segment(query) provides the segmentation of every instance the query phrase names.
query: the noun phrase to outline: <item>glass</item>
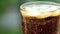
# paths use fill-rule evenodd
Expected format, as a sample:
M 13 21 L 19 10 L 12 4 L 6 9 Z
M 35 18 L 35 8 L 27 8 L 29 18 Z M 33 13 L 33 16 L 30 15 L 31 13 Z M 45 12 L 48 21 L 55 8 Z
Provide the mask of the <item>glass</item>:
M 44 1 L 32 1 L 34 2 L 29 2 L 25 3 L 20 6 L 21 17 L 22 21 L 22 34 L 60 34 L 60 21 L 59 23 L 60 19 L 60 4 L 54 2 Z

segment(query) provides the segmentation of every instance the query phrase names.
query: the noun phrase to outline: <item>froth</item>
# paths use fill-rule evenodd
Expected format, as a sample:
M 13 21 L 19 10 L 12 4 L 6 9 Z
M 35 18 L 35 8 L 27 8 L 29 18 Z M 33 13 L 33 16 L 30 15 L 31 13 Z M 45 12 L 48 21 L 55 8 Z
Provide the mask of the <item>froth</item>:
M 44 18 L 52 16 L 56 16 L 60 15 L 60 7 L 59 6 L 51 5 L 27 5 L 29 6 L 25 6 L 25 11 L 21 11 L 22 15 L 27 16 L 31 16 L 39 18 Z
M 56 10 L 60 8 L 59 6 L 51 5 L 27 5 L 29 6 L 25 6 L 25 10 L 30 11 L 37 11 L 44 12 L 42 11 L 47 12 Z

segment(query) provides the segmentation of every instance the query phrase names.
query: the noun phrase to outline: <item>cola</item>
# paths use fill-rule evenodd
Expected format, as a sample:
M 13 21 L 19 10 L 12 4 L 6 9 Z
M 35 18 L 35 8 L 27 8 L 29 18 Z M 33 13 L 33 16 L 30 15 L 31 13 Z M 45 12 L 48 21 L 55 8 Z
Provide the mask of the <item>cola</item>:
M 56 17 L 49 17 L 42 19 L 38 19 L 34 17 L 23 17 L 22 20 L 22 28 L 23 34 L 57 34 L 57 27 L 59 19 L 59 16 L 54 16 Z
M 51 1 L 49 4 L 49 1 L 47 5 L 46 3 L 48 2 L 40 2 L 42 3 L 38 2 L 36 2 L 32 3 L 34 2 L 30 2 L 28 3 L 24 4 L 26 5 L 22 4 L 25 5 L 21 7 L 21 13 L 22 27 L 22 34 L 59 34 L 60 28 L 59 30 L 60 24 L 59 25 L 60 21 L 59 23 L 60 17 L 60 7 L 56 5 L 54 4 L 56 3 L 52 3 L 51 5 Z M 41 5 L 40 6 L 40 4 L 41 4 Z

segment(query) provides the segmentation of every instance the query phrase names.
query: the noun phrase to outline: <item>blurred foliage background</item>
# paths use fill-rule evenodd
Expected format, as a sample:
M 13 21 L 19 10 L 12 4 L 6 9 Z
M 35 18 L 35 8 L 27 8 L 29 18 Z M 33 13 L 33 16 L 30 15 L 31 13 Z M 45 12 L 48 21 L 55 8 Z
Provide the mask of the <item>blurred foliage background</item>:
M 21 21 L 20 17 L 21 19 L 20 12 L 19 13 L 20 10 L 20 5 L 26 2 L 33 1 L 50 1 L 60 3 L 60 0 L 0 0 L 0 34 L 22 34 L 21 27 Z

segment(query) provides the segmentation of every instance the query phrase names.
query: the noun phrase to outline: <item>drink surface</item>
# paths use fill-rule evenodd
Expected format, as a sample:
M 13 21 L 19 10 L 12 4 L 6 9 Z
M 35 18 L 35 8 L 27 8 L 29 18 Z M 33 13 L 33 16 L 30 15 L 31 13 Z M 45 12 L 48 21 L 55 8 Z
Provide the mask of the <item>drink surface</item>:
M 56 16 L 60 15 L 60 7 L 56 5 L 43 4 L 29 4 L 31 5 L 24 6 L 24 10 L 21 10 L 21 14 L 26 17 L 33 16 L 31 17 L 42 18 L 46 18 L 52 16 Z

